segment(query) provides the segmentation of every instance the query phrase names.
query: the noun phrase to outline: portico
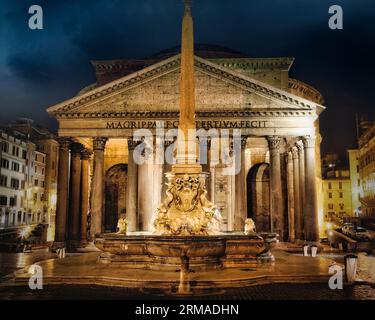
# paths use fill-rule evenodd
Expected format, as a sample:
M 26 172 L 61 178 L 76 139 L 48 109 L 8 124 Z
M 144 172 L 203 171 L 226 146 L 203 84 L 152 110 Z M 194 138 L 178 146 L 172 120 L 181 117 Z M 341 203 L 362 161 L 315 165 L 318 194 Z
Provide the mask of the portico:
M 256 58 L 239 58 L 207 59 L 195 56 L 196 107 L 196 127 L 208 133 L 208 163 L 202 163 L 203 170 L 210 173 L 207 186 L 209 198 L 214 201 L 222 215 L 221 231 L 243 231 L 245 218 L 253 218 L 259 231 L 273 231 L 279 234 L 280 239 L 318 241 L 318 206 L 316 192 L 318 157 L 320 142 L 318 127 L 319 115 L 324 109 L 321 96 L 316 90 L 294 79 L 285 79 L 292 61 L 287 58 L 260 59 Z M 161 142 L 167 153 L 172 143 L 167 131 L 178 127 L 180 55 L 175 55 L 103 85 L 83 90 L 78 96 L 48 109 L 49 113 L 59 121 L 60 152 L 56 242 L 76 240 L 86 241 L 86 229 L 92 241 L 97 234 L 105 231 L 105 221 L 115 221 L 122 216 L 128 218 L 130 231 L 152 231 L 152 220 L 164 192 L 164 173 L 170 171 L 171 164 L 147 160 L 151 152 L 144 152 L 145 161 L 141 164 L 135 163 L 133 155 L 138 145 L 146 144 L 145 140 L 134 141 L 135 130 L 146 129 L 151 133 L 149 150 L 154 154 L 162 125 L 165 133 Z M 237 175 L 225 174 L 227 165 L 221 163 L 222 152 L 214 152 L 210 129 L 226 130 L 232 140 L 236 129 L 241 133 L 241 147 L 240 158 L 236 163 L 239 168 Z M 106 206 L 106 179 L 108 171 L 119 165 L 123 165 L 122 177 L 126 177 L 126 184 L 114 181 L 116 194 L 111 195 L 111 200 L 122 204 Z M 273 74 L 274 79 L 264 78 L 256 72 L 256 61 L 267 75 Z M 111 215 L 117 219 L 106 219 L 106 215 Z

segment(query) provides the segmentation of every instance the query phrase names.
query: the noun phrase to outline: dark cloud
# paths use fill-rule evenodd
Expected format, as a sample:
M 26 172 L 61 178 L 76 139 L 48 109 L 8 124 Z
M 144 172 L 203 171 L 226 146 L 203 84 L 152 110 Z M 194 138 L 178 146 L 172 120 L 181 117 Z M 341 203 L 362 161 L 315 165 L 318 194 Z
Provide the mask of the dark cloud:
M 351 0 L 272 0 L 266 1 L 230 0 L 194 0 L 194 13 L 196 41 L 226 46 L 253 56 L 294 56 L 296 60 L 290 75 L 314 86 L 325 95 L 327 110 L 321 115 L 321 128 L 324 138 L 323 151 L 342 151 L 354 142 L 355 122 L 354 117 L 356 112 L 375 117 L 371 97 L 375 87 L 373 76 L 375 69 L 373 61 L 375 26 L 375 7 L 372 0 L 355 1 Z M 0 35 L 2 42 L 0 53 L 0 95 L 5 98 L 1 105 L 2 121 L 8 121 L 19 116 L 29 116 L 42 121 L 47 125 L 55 125 L 44 112 L 47 107 L 71 97 L 83 87 L 95 80 L 90 61 L 94 59 L 141 58 L 179 44 L 182 0 L 66 0 L 62 1 L 38 0 L 44 11 L 44 31 L 32 31 L 27 27 L 28 7 L 36 2 L 27 0 L 19 1 L 1 0 L 2 16 L 0 20 Z M 342 5 L 344 12 L 344 31 L 331 31 L 328 27 L 328 7 L 334 4 Z

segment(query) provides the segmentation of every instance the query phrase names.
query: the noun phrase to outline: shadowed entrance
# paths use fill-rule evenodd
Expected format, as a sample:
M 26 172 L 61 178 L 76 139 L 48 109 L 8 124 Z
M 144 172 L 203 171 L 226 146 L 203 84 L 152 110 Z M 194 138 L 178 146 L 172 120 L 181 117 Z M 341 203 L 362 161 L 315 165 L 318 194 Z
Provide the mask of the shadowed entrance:
M 105 187 L 105 205 L 104 228 L 105 232 L 114 232 L 116 231 L 118 219 L 126 216 L 126 199 L 127 177 L 127 169 L 128 169 L 126 164 L 119 164 L 112 167 L 108 170 L 106 174 Z
M 270 232 L 270 183 L 269 164 L 265 163 L 261 163 L 253 166 L 250 170 L 247 176 L 247 186 L 248 218 L 252 218 L 255 223 L 257 232 Z

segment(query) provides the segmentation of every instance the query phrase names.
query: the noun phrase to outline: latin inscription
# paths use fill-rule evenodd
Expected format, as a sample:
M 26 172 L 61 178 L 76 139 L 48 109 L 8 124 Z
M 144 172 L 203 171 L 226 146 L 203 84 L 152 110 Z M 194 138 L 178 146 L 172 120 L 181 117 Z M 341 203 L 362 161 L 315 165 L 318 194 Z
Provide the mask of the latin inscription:
M 236 121 L 224 120 L 197 120 L 196 122 L 197 128 L 209 129 L 213 128 L 218 129 L 225 129 L 258 128 L 266 128 L 268 121 L 248 120 L 240 120 Z M 107 122 L 106 129 L 151 129 L 162 128 L 169 129 L 178 128 L 178 121 L 157 121 L 137 120 L 132 121 Z

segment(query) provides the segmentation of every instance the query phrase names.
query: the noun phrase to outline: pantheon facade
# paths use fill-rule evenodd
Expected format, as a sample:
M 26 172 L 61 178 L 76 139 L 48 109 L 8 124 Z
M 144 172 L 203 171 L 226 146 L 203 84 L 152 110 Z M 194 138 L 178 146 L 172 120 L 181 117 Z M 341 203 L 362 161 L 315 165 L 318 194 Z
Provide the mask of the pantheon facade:
M 317 90 L 302 82 L 289 77 L 289 71 L 295 59 L 286 57 L 274 58 L 252 58 L 227 48 L 197 44 L 195 48 L 196 120 L 198 129 L 226 129 L 230 132 L 238 128 L 241 132 L 241 168 L 236 175 L 223 174 L 225 167 L 219 163 L 209 162 L 202 167 L 209 175 L 207 186 L 208 196 L 216 205 L 222 216 L 221 231 L 243 231 L 245 218 L 253 218 L 259 232 L 277 231 L 280 240 L 291 241 L 300 240 L 317 241 L 319 237 L 319 215 L 320 147 L 319 116 L 324 109 L 322 96 Z M 58 121 L 60 142 L 58 177 L 58 192 L 55 241 L 61 244 L 67 242 L 81 244 L 93 239 L 97 233 L 116 231 L 117 222 L 120 217 L 126 217 L 129 222 L 129 231 L 152 231 L 152 219 L 165 193 L 165 174 L 172 166 L 148 161 L 137 165 L 132 154 L 139 143 L 133 139 L 135 130 L 144 128 L 155 132 L 158 123 L 162 122 L 166 129 L 178 128 L 179 102 L 180 48 L 173 48 L 142 60 L 132 59 L 101 61 L 92 61 L 96 74 L 96 83 L 81 90 L 77 96 L 49 108 L 48 113 Z M 212 158 L 208 139 L 208 160 Z M 164 144 L 166 149 L 171 142 L 166 140 Z

